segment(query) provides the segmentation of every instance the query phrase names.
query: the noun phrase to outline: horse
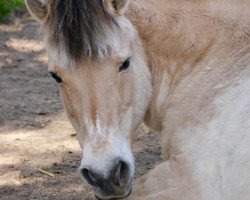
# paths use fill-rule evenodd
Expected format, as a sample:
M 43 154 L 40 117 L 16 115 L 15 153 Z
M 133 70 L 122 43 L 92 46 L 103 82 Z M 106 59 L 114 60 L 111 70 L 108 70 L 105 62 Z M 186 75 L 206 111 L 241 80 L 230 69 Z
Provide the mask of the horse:
M 249 0 L 235 0 L 223 1 L 205 0 L 201 1 L 191 0 L 34 0 L 25 0 L 28 10 L 40 25 L 49 59 L 49 71 L 58 84 L 67 115 L 76 131 L 83 154 L 79 172 L 82 178 L 92 189 L 97 199 L 114 199 L 127 198 L 133 200 L 236 200 L 247 200 L 250 196 L 250 57 L 250 23 Z M 134 181 L 135 163 L 131 147 L 131 138 L 142 122 L 160 135 L 164 162 L 156 166 L 151 172 Z

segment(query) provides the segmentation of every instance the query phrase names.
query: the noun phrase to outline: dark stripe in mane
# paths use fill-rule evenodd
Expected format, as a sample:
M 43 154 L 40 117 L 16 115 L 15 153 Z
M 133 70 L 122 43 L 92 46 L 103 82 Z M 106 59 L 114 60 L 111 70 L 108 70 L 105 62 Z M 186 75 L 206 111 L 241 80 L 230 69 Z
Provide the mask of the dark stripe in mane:
M 85 56 L 97 57 L 99 52 L 98 51 L 98 46 L 103 37 L 105 37 L 105 30 L 114 28 L 114 25 L 116 25 L 115 21 L 112 16 L 108 13 L 102 0 L 48 0 L 47 2 L 50 8 L 48 17 L 45 22 L 44 27 L 44 33 L 48 39 L 49 44 L 59 49 L 59 51 L 66 51 L 66 55 L 68 55 L 72 60 L 76 61 Z

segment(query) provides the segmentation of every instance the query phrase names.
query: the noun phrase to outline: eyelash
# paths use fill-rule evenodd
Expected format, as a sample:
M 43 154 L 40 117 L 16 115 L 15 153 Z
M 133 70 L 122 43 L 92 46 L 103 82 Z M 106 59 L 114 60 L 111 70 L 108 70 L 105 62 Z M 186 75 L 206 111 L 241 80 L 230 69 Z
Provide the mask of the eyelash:
M 130 66 L 130 63 L 131 59 L 129 56 L 129 58 L 125 60 L 119 68 L 119 72 L 126 72 Z
M 62 83 L 63 82 L 61 78 L 55 73 L 53 72 L 49 72 L 53 79 L 54 78 L 55 79 L 57 83 Z

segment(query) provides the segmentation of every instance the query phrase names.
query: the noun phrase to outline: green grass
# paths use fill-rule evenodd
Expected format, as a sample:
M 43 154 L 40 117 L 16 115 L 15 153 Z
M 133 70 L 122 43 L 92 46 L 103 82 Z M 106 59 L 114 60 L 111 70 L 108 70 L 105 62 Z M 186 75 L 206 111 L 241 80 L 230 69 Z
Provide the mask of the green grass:
M 24 2 L 23 0 L 0 0 L 0 22 L 2 22 L 18 8 L 23 8 L 25 7 Z

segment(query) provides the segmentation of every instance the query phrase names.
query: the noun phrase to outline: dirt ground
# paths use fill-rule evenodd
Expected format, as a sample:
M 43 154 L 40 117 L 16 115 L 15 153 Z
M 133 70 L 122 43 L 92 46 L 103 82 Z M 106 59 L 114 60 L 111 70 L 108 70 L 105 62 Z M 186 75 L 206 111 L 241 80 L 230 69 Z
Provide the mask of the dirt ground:
M 30 19 L 24 19 L 12 24 L 4 25 L 0 25 L 0 200 L 19 200 L 30 199 L 49 200 L 53 199 L 62 200 L 71 200 L 94 199 L 91 190 L 83 183 L 77 171 L 81 158 L 81 150 L 74 131 L 65 116 L 59 94 L 57 84 L 50 77 L 47 70 L 47 59 L 41 39 L 37 31 L 38 27 L 37 23 Z M 140 176 L 145 173 L 161 160 L 159 143 L 156 136 L 143 126 L 136 136 L 133 149 L 136 159 L 136 177 Z M 55 177 L 39 172 L 39 169 L 52 173 Z

